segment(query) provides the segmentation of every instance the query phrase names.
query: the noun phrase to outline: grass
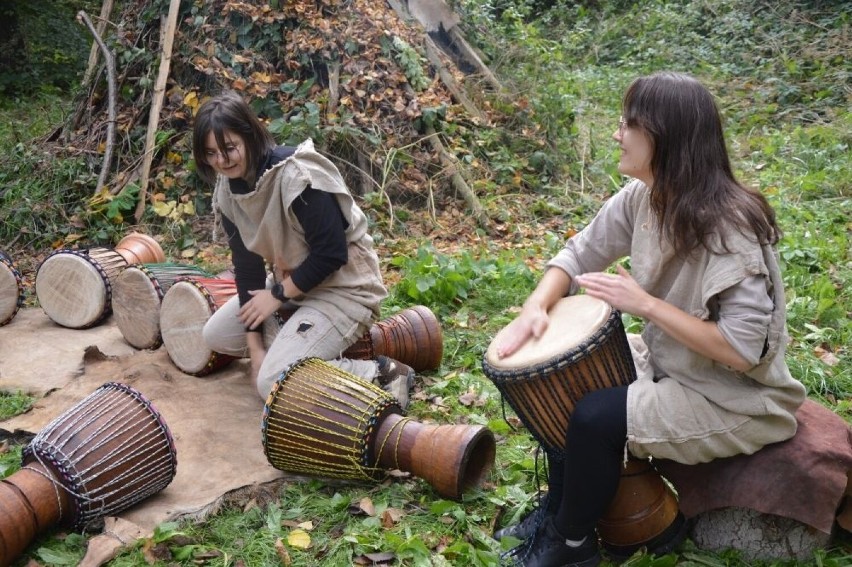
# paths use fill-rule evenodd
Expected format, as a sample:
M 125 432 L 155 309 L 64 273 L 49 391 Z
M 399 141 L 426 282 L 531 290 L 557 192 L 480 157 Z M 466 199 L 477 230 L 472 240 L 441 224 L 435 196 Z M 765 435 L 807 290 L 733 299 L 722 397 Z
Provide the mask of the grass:
M 375 227 L 392 293 L 385 310 L 421 303 L 430 306 L 442 320 L 445 346 L 442 368 L 425 374 L 409 413 L 417 419 L 451 423 L 460 419 L 489 426 L 498 437 L 497 464 L 485 486 L 466 494 L 462 503 L 441 500 L 428 485 L 417 479 L 398 479 L 390 483 L 347 485 L 315 481 L 285 485 L 271 502 L 228 508 L 202 522 L 168 523 L 110 562 L 111 566 L 161 565 L 258 566 L 286 564 L 299 565 L 365 565 L 390 556 L 397 565 L 494 565 L 501 546 L 487 535 L 531 506 L 539 469 L 531 437 L 507 423 L 498 392 L 481 371 L 480 360 L 492 336 L 509 321 L 540 275 L 542 262 L 558 249 L 566 233 L 580 228 L 622 181 L 615 170 L 615 146 L 609 139 L 619 115 L 619 95 L 635 75 L 662 68 L 693 71 L 718 94 L 736 170 L 743 181 L 760 189 L 772 202 L 786 235 L 778 247 L 783 263 L 790 337 L 787 360 L 793 374 L 806 385 L 810 396 L 852 423 L 851 295 L 852 117 L 849 104 L 852 57 L 848 45 L 849 13 L 844 2 L 747 3 L 739 0 L 626 3 L 617 1 L 587 5 L 556 1 L 553 11 L 543 11 L 533 2 L 518 2 L 498 16 L 481 0 L 465 0 L 460 6 L 469 35 L 483 34 L 479 45 L 514 97 L 527 97 L 553 147 L 578 155 L 569 179 L 530 176 L 534 192 L 487 191 L 481 196 L 489 211 L 506 222 L 507 235 L 501 242 L 469 241 L 456 248 L 438 249 L 432 241 L 400 238 L 381 221 Z M 44 161 L 27 147 L 26 139 L 47 132 L 63 110 L 48 97 L 0 106 L 0 150 L 17 157 L 20 171 L 0 180 L 14 191 L 23 191 L 16 181 Z M 843 532 L 808 562 L 748 562 L 733 551 L 716 554 L 699 550 L 689 543 L 678 553 L 658 558 L 637 554 L 626 566 L 839 566 L 852 564 L 852 541 Z M 32 558 L 44 565 L 73 565 L 85 554 L 85 536 L 51 531 L 32 544 L 18 566 Z M 19 394 L 0 395 L 0 418 L 24 411 L 33 400 Z M 36 207 L 63 193 L 59 186 L 35 187 L 27 207 Z M 0 457 L 0 476 L 14 473 L 21 458 L 19 445 Z M 63 159 L 64 176 L 87 175 L 85 164 Z M 499 154 L 506 172 L 525 169 L 508 150 Z M 530 205 L 521 210 L 510 206 L 516 198 Z M 306 533 L 311 547 L 300 549 Z M 486 147 L 496 152 L 494 139 Z

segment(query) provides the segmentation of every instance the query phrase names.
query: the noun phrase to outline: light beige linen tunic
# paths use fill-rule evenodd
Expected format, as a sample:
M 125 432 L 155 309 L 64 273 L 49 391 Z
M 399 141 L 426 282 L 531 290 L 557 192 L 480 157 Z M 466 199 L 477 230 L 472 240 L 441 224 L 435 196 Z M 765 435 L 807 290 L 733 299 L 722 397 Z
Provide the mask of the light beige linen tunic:
M 247 248 L 261 256 L 274 267 L 279 279 L 297 267 L 309 254 L 304 232 L 291 207 L 292 203 L 308 186 L 334 195 L 348 224 L 345 234 L 348 245 L 348 262 L 303 296 L 290 301 L 299 306 L 311 306 L 326 314 L 341 334 L 349 336 L 369 328 L 379 315 L 381 301 L 387 296 L 372 238 L 369 234 L 367 217 L 355 202 L 338 170 L 331 161 L 315 151 L 312 140 L 307 140 L 298 146 L 292 155 L 267 170 L 257 182 L 255 190 L 246 194 L 231 194 L 226 176 L 219 176 L 214 192 L 214 205 L 235 224 Z
M 757 365 L 743 374 L 688 349 L 650 322 L 646 323 L 640 348 L 634 351 L 638 369 L 647 368 L 628 389 L 627 404 L 628 447 L 635 456 L 665 458 L 691 465 L 737 454 L 751 454 L 767 444 L 789 439 L 796 433 L 795 411 L 805 399 L 805 387 L 791 376 L 784 358 L 787 339 L 784 291 L 775 247 L 763 246 L 730 227 L 724 234 L 729 253 L 717 254 L 702 247 L 687 259 L 679 258 L 660 231 L 650 206 L 648 187 L 636 179 L 607 201 L 585 230 L 572 237 L 546 267 L 562 269 L 571 276 L 604 270 L 621 257 L 630 256 L 631 274 L 646 292 L 704 320 L 718 320 L 717 294 L 751 276 L 764 275 L 775 307 L 769 325 L 766 348 Z M 571 294 L 577 292 L 577 284 L 572 282 Z

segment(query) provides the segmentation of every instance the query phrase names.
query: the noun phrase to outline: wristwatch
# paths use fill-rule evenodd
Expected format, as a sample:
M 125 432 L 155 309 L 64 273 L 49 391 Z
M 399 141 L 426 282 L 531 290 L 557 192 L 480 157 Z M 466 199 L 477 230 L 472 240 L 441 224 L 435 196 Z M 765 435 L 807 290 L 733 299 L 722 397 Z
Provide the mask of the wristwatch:
M 282 283 L 275 283 L 270 290 L 273 297 L 285 304 L 289 299 L 284 292 L 284 287 Z

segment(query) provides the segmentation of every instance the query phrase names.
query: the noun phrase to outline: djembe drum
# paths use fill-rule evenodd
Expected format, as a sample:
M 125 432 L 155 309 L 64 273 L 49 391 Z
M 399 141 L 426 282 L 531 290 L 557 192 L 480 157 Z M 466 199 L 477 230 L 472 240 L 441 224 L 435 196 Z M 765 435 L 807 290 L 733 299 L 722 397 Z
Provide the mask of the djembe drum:
M 112 302 L 114 318 L 121 334 L 130 345 L 138 349 L 157 349 L 162 343 L 160 324 L 161 304 L 164 296 L 178 278 L 190 276 L 205 277 L 209 278 L 214 276 L 198 267 L 173 263 L 152 263 L 130 265 L 120 273 L 114 285 Z
M 402 416 L 396 401 L 392 396 L 368 382 L 317 358 L 306 358 L 294 364 L 279 377 L 267 398 L 262 417 L 262 441 L 268 461 L 277 469 L 295 474 L 327 478 L 374 481 L 385 477 L 387 470 L 399 469 L 426 480 L 443 498 L 458 499 L 467 490 L 479 485 L 493 466 L 496 448 L 493 433 L 485 427 L 477 425 L 430 425 Z
M 99 247 L 79 250 L 59 249 L 47 256 L 37 269 L 35 281 L 35 290 L 40 305 L 49 318 L 59 325 L 76 329 L 83 329 L 97 325 L 112 313 L 112 293 L 117 276 L 128 264 L 128 257 L 135 262 L 162 262 L 166 257 L 153 238 L 134 233 L 122 239 L 115 248 Z
M 372 360 L 381 355 L 387 356 L 412 367 L 415 371 L 434 370 L 440 366 L 443 353 L 443 339 L 441 326 L 433 312 L 426 306 L 418 305 L 403 310 L 373 324 L 370 329 L 342 354 L 346 358 L 362 360 Z M 283 310 L 278 312 L 277 317 L 269 319 L 264 325 L 264 340 L 268 348 L 283 324 L 295 312 Z
M 373 324 L 369 331 L 346 351 L 346 356 L 355 359 L 374 359 L 382 354 L 412 367 L 415 371 L 432 370 L 437 369 L 442 361 L 443 349 L 442 329 L 434 313 L 427 306 L 419 305 L 401 311 Z
M 23 304 L 24 298 L 24 291 L 20 273 L 17 268 L 13 260 L 2 250 L 0 250 L 0 327 L 8 324 L 14 317 Z
M 25 549 L 37 534 L 58 523 L 81 531 L 92 521 L 118 513 L 165 488 L 175 477 L 177 460 L 173 439 L 161 416 L 141 393 L 126 385 L 111 382 L 105 384 L 47 425 L 24 450 L 21 469 L 0 482 L 0 566 L 6 566 Z
M 165 294 L 161 303 L 159 324 L 163 345 L 173 363 L 186 374 L 197 376 L 204 376 L 230 363 L 235 357 L 214 351 L 207 346 L 203 337 L 203 328 L 212 315 L 232 297 L 237 294 L 236 283 L 234 279 L 191 277 L 182 276 L 177 279 Z
M 603 388 L 628 385 L 636 379 L 636 372 L 620 313 L 605 302 L 587 295 L 576 295 L 561 299 L 550 309 L 550 325 L 542 336 L 531 339 L 512 355 L 501 359 L 496 356 L 496 341 L 492 341 L 483 358 L 482 364 L 485 375 L 492 381 L 534 438 L 548 451 L 561 455 L 564 451 L 565 436 L 575 404 L 587 393 Z M 623 471 L 616 496 L 598 526 L 599 535 L 606 548 L 625 554 L 664 532 L 674 522 L 678 512 L 677 498 L 649 462 L 631 458 Z

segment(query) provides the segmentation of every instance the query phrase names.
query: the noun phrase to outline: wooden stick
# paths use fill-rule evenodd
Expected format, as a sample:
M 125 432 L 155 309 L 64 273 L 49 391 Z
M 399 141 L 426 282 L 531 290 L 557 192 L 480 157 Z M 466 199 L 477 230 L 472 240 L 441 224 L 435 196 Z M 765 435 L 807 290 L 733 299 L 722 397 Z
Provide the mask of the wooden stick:
M 145 147 L 140 185 L 140 192 L 135 215 L 136 223 L 140 221 L 145 209 L 151 164 L 153 159 L 155 136 L 159 121 L 159 116 L 162 106 L 170 65 L 174 35 L 176 30 L 180 0 L 171 0 L 165 26 L 164 37 L 158 75 L 152 95 L 152 102 L 149 117 L 148 129 L 146 134 Z
M 78 19 L 83 20 L 92 33 L 104 56 L 108 77 L 108 117 L 107 138 L 106 142 L 102 168 L 97 183 L 95 194 L 99 194 L 105 183 L 105 180 L 111 165 L 115 134 L 116 114 L 116 84 L 114 59 L 111 53 L 98 34 L 88 15 L 82 10 L 78 12 Z
M 464 107 L 466 111 L 482 122 L 483 124 L 487 122 L 485 115 L 476 106 L 464 93 L 462 89 L 451 73 L 441 61 L 438 48 L 430 37 L 424 35 L 426 53 L 427 57 L 430 62 L 436 69 L 441 80 L 450 92 L 453 97 Z
M 98 46 L 97 42 L 93 42 L 90 53 L 86 70 L 81 84 L 86 86 L 91 79 L 98 60 Z M 110 18 L 113 6 L 113 0 L 105 0 L 103 3 L 97 27 L 98 36 L 102 36 L 105 30 L 107 22 Z
M 459 168 L 455 159 L 445 148 L 434 129 L 431 125 L 426 127 L 426 133 L 429 141 L 433 149 L 437 154 L 442 164 L 450 173 L 450 180 L 453 187 L 457 192 L 461 194 L 464 200 L 472 211 L 473 215 L 480 227 L 490 234 L 491 230 L 489 218 L 482 207 L 477 197 L 459 172 Z

